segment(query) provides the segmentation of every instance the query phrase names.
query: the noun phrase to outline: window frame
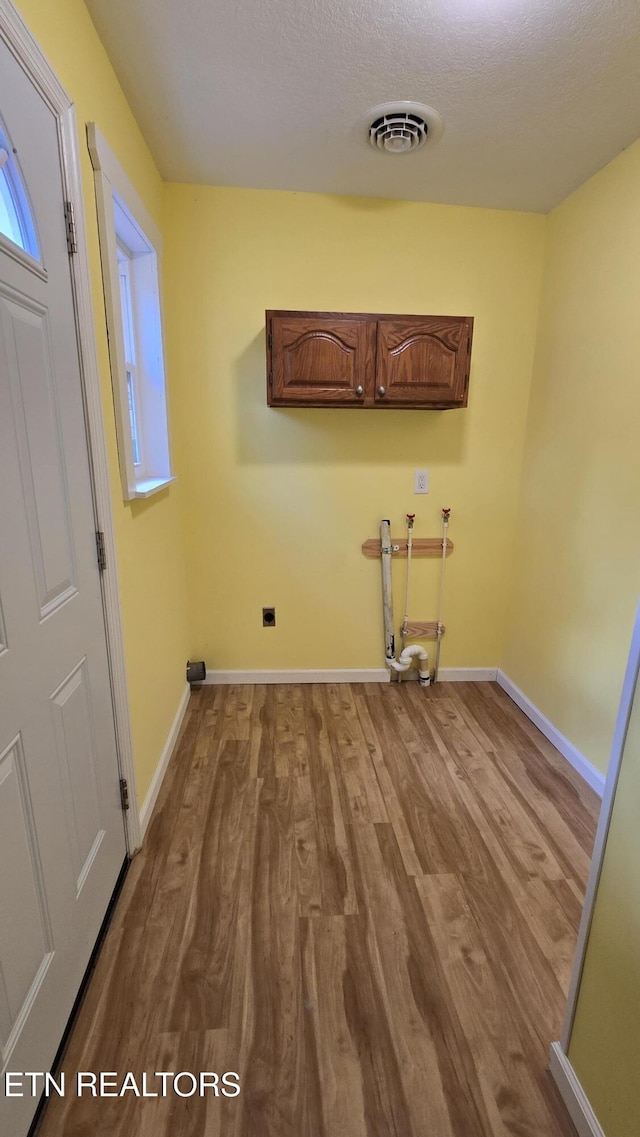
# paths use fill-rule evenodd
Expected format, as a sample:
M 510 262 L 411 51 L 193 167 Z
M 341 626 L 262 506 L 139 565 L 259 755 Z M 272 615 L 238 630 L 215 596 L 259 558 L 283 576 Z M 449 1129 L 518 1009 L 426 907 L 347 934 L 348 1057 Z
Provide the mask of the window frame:
M 164 360 L 159 271 L 162 242 L 160 234 L 136 191 L 95 124 L 88 123 L 87 136 L 94 175 L 101 259 L 120 473 L 124 500 L 147 498 L 169 486 L 175 479 L 172 474 Z M 127 261 L 126 274 L 128 279 L 130 328 L 134 343 L 133 360 L 127 357 L 120 276 L 123 258 Z M 136 423 L 131 421 L 128 369 L 133 362 L 133 401 Z M 135 428 L 139 450 L 136 456 L 133 437 Z
M 134 305 L 131 280 L 131 266 L 132 254 L 119 239 L 116 239 L 121 308 L 124 342 L 124 359 L 127 387 L 128 405 L 132 439 L 133 462 L 137 481 L 144 479 L 144 464 L 142 460 L 140 437 L 142 433 L 142 402 L 139 387 L 139 377 L 136 362 L 136 347 Z

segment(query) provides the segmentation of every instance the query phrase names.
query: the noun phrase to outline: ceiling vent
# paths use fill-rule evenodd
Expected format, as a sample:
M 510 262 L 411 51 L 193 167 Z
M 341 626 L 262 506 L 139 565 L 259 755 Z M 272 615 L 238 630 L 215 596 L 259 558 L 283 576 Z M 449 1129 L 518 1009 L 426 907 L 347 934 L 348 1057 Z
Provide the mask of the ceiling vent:
M 369 142 L 374 149 L 391 154 L 403 154 L 418 150 L 428 143 L 432 144 L 440 138 L 443 130 L 442 119 L 434 109 L 423 104 L 406 101 L 387 103 L 373 108 L 367 115 Z

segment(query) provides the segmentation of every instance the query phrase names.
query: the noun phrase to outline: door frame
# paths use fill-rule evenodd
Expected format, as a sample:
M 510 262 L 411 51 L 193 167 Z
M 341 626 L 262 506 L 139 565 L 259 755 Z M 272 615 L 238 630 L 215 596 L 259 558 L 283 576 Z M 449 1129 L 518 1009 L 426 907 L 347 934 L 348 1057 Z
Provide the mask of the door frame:
M 127 780 L 131 807 L 123 813 L 128 855 L 132 856 L 141 845 L 141 829 L 138 809 L 128 695 L 109 470 L 87 246 L 80 158 L 75 107 L 12 0 L 0 0 L 0 36 L 56 118 L 65 198 L 73 205 L 77 252 L 70 256 L 70 265 L 95 524 L 96 529 L 104 534 L 106 569 L 100 573 L 103 610 L 119 776 Z
M 585 961 L 589 937 L 612 817 L 627 733 L 640 676 L 640 601 L 637 607 L 615 726 L 604 792 L 596 834 L 582 915 L 580 924 L 560 1041 L 552 1044 L 552 1055 L 555 1048 L 566 1055 L 570 1044 Z

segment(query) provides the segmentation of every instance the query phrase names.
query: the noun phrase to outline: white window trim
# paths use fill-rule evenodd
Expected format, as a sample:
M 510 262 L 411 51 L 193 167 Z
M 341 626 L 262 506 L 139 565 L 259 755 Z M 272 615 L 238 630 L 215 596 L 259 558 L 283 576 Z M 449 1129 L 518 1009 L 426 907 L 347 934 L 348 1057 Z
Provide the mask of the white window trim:
M 95 123 L 87 123 L 87 138 L 94 174 L 106 317 L 114 399 L 119 462 L 124 500 L 147 498 L 171 484 L 175 479 L 171 471 L 160 477 L 139 477 L 135 467 L 131 434 L 123 332 L 121 313 L 118 256 L 114 207 L 114 193 L 119 197 L 159 261 L 162 253 L 162 238 L 140 197 Z M 169 427 L 167 411 L 167 435 Z

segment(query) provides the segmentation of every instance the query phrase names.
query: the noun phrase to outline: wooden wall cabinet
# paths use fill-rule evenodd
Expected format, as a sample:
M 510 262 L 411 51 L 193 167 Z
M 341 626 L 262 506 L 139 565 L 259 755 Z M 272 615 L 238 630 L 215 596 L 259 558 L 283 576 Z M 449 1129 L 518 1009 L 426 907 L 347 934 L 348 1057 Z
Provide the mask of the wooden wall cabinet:
M 267 401 L 269 406 L 345 406 L 444 409 L 467 406 L 473 317 L 427 316 L 281 311 L 266 311 L 267 364 Z

